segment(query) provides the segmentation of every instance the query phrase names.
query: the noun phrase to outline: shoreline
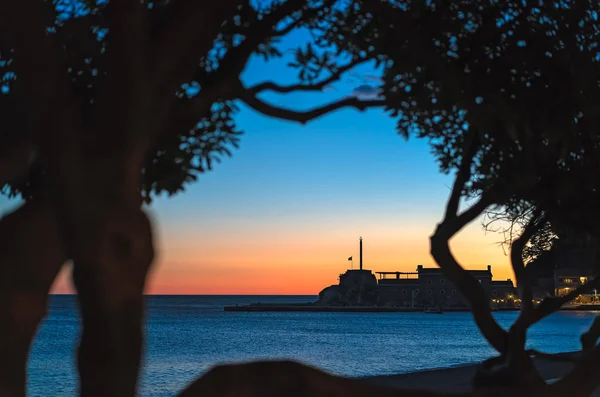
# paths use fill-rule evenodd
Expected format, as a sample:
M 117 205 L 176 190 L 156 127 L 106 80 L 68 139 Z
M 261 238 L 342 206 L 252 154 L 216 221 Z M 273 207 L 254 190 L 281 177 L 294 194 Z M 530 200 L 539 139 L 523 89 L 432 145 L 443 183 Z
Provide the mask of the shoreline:
M 353 379 L 357 379 L 362 381 L 376 383 L 377 385 L 395 389 L 426 389 L 433 391 L 458 393 L 472 391 L 471 382 L 479 363 L 474 363 L 470 364 L 459 364 L 449 367 L 435 368 L 400 374 L 353 377 Z M 573 367 L 573 363 L 562 361 L 552 360 L 542 357 L 533 357 L 534 364 L 543 378 L 548 381 L 564 377 Z M 576 354 L 579 352 L 566 352 L 558 354 L 566 356 Z M 596 390 L 592 397 L 600 397 L 600 391 Z
M 423 308 L 417 307 L 397 307 L 375 306 L 338 306 L 310 304 L 267 304 L 257 303 L 257 304 L 226 306 L 222 309 L 227 312 L 413 312 L 418 313 L 423 312 Z M 448 308 L 442 310 L 445 312 L 470 312 L 470 309 L 466 307 L 462 308 Z M 497 311 L 519 311 L 519 308 L 498 308 Z
M 223 310 L 226 312 L 357 312 L 370 313 L 399 312 L 422 313 L 424 308 L 398 307 L 372 306 L 324 306 L 313 304 L 264 304 L 259 303 L 247 305 L 224 306 Z M 558 311 L 596 311 L 600 310 L 600 305 L 581 305 L 570 307 L 563 307 Z M 469 308 L 465 307 L 463 308 L 445 308 L 442 312 L 471 312 Z M 519 311 L 521 308 L 513 307 L 505 307 L 494 310 L 499 312 L 508 311 Z M 431 313 L 434 314 L 442 314 L 440 313 Z

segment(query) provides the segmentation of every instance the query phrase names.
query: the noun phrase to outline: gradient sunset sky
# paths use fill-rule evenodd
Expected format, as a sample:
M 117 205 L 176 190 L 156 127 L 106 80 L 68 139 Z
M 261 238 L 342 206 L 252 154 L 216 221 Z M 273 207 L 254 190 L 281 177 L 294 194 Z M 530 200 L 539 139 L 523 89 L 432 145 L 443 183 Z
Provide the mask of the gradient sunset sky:
M 324 287 L 337 283 L 338 276 L 351 266 L 348 257 L 354 256 L 354 267 L 358 266 L 358 238 L 364 237 L 364 268 L 376 271 L 414 271 L 418 265 L 435 266 L 429 252 L 429 237 L 442 215 L 453 177 L 441 175 L 426 142 L 412 139 L 408 142 L 397 135 L 394 121 L 379 110 L 361 112 L 351 109 L 340 110 L 303 126 L 265 117 L 243 106 L 236 121 L 244 132 L 240 148 L 177 197 L 157 199 L 150 209 L 155 219 L 158 256 L 147 290 L 150 294 L 317 294 Z M 494 279 L 514 278 L 507 259 L 498 243 L 501 235 L 483 232 L 480 221 L 476 221 L 452 241 L 452 249 L 465 268 L 484 268 L 491 263 Z M 264 99 L 278 105 L 298 109 L 306 109 L 348 95 L 355 86 L 375 83 L 365 77 L 376 72 L 366 66 L 348 74 L 333 88 L 317 94 L 263 95 Z M 267 80 L 292 83 L 295 72 L 285 69 L 285 62 L 267 63 L 255 58 L 250 64 L 243 78 L 248 85 Z M 67 268 L 59 277 L 53 290 L 56 294 L 72 292 Z M 291 48 L 306 36 L 298 31 L 281 44 L 283 48 Z M 5 211 L 16 204 L 3 198 L 1 208 Z

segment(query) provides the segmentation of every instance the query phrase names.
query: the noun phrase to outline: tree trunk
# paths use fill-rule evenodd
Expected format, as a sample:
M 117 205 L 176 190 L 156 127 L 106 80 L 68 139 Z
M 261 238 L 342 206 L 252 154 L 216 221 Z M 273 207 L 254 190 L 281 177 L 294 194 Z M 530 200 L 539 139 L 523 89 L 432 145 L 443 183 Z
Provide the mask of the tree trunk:
M 507 363 L 511 374 L 513 378 L 513 385 L 519 386 L 532 387 L 540 386 L 546 384 L 536 368 L 530 355 L 526 350 L 526 336 L 527 328 L 522 328 L 517 325 L 518 321 L 514 324 L 509 331 Z
M 583 351 L 587 353 L 588 352 L 595 348 L 597 343 L 600 336 L 600 316 L 596 316 L 589 330 L 581 335 L 580 339 Z
M 83 322 L 83 330 L 78 355 L 81 396 L 88 397 L 96 396 L 129 397 L 136 395 L 137 380 L 140 364 L 143 340 L 143 324 L 144 312 L 143 291 L 147 274 L 154 257 L 150 219 L 138 206 L 124 207 L 106 209 L 98 225 L 90 225 L 89 236 L 95 236 L 84 257 L 75 262 L 73 277 L 78 292 Z
M 533 361 L 529 355 L 524 352 L 515 356 L 510 353 L 506 355 L 501 355 L 484 361 L 477 367 L 476 372 L 472 380 L 472 385 L 474 390 L 486 390 L 504 388 L 516 388 L 524 390 L 532 390 L 546 386 L 545 382 L 535 367 Z
M 58 227 L 52 210 L 44 201 L 28 202 L 0 220 L 0 243 L 3 244 L 0 250 L 0 396 L 5 397 L 25 396 L 27 359 L 32 341 L 40 323 L 46 314 L 48 293 L 54 280 L 67 257 L 58 236 Z

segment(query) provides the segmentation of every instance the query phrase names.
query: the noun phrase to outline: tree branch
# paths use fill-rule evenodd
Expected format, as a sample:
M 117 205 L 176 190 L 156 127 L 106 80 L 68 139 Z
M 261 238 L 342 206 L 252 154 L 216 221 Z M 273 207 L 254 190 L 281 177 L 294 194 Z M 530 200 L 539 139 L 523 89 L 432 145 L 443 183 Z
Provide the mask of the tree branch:
M 114 159 L 120 159 L 119 170 L 112 170 L 114 175 L 111 181 L 111 188 L 133 198 L 139 196 L 140 176 L 140 169 L 143 165 L 148 147 L 148 130 L 154 121 L 148 117 L 151 102 L 156 99 L 151 97 L 151 80 L 148 56 L 150 31 L 149 26 L 149 12 L 144 1 L 136 0 L 119 0 L 110 2 L 107 7 L 108 31 L 106 56 L 103 67 L 105 74 L 101 75 L 102 80 L 98 85 L 98 95 L 94 108 L 95 118 L 91 124 L 93 129 L 103 132 L 94 136 L 93 144 L 86 146 L 88 154 L 105 159 L 110 156 L 110 165 L 103 167 L 106 169 L 115 163 Z
M 79 99 L 73 93 L 64 58 L 64 51 L 56 41 L 55 36 L 47 33 L 46 28 L 53 21 L 50 4 L 32 0 L 6 2 L 0 15 L 0 34 L 4 42 L 14 50 L 14 67 L 18 77 L 13 84 L 15 96 L 27 113 L 32 141 L 39 149 L 40 157 L 47 167 L 47 171 L 54 184 L 57 191 L 63 189 L 70 192 L 75 198 L 78 194 L 80 175 L 82 160 L 80 150 L 80 133 L 83 127 L 79 113 Z M 69 204 L 57 202 L 58 205 Z
M 417 18 L 413 13 L 405 11 L 392 2 L 365 2 L 364 7 L 379 19 L 378 23 L 382 26 L 393 26 L 396 38 L 410 38 L 412 50 L 403 53 L 412 58 L 409 62 L 419 65 L 427 65 L 427 69 L 433 73 L 443 86 L 443 90 L 451 92 L 456 105 L 460 108 L 467 110 L 473 107 L 467 99 L 475 97 L 472 77 L 466 76 L 460 68 L 448 62 L 439 50 L 434 47 L 433 43 L 439 29 L 434 13 L 428 18 Z M 472 125 L 476 115 L 469 112 Z M 482 112 L 479 108 L 478 114 Z
M 458 210 L 464 187 L 470 178 L 471 174 L 471 167 L 475 156 L 478 150 L 478 142 L 475 138 L 475 132 L 468 132 L 465 137 L 465 144 L 463 150 L 462 157 L 452 189 L 446 208 L 444 216 L 444 221 L 458 215 Z
M 580 338 L 582 349 L 585 352 L 591 351 L 596 346 L 597 342 L 600 337 L 600 316 L 597 315 L 594 320 L 588 331 L 582 334 Z
M 0 187 L 21 177 L 25 176 L 27 172 L 35 160 L 38 154 L 37 149 L 31 142 L 25 142 L 9 149 L 0 155 Z
M 261 100 L 251 93 L 245 92 L 239 94 L 239 99 L 253 109 L 265 115 L 284 120 L 292 121 L 304 124 L 315 119 L 327 114 L 343 108 L 350 107 L 363 111 L 369 108 L 382 107 L 386 104 L 384 100 L 362 100 L 352 97 L 333 102 L 323 106 L 304 111 L 296 111 L 288 109 L 276 107 Z
M 377 23 L 381 26 L 393 27 L 395 37 L 395 41 L 409 39 L 409 48 L 402 54 L 407 57 L 408 64 L 424 66 L 430 76 L 434 75 L 446 97 L 452 97 L 452 103 L 469 114 L 469 124 L 487 130 L 490 126 L 490 120 L 494 120 L 494 124 L 509 126 L 514 122 L 512 115 L 505 111 L 505 104 L 501 96 L 497 96 L 494 101 L 487 104 L 479 105 L 473 100 L 482 92 L 491 92 L 488 82 L 484 79 L 474 79 L 472 74 L 464 73 L 464 68 L 460 66 L 460 62 L 451 62 L 444 52 L 434 45 L 439 33 L 439 27 L 441 12 L 435 11 L 429 12 L 425 15 L 419 15 L 413 12 L 408 12 L 393 2 L 387 1 L 369 1 L 363 3 L 363 7 L 378 19 Z M 473 49 L 485 45 L 489 42 L 497 42 L 501 33 L 495 26 L 493 15 L 485 16 L 476 37 L 482 41 L 472 43 Z
M 26 101 L 29 112 L 30 124 L 34 126 L 48 113 L 48 104 L 57 104 L 56 108 L 63 107 L 62 116 L 69 111 L 74 101 L 64 60 L 64 53 L 53 36 L 46 33 L 45 26 L 52 21 L 49 5 L 38 1 L 28 0 L 9 2 L 3 6 L 3 11 L 0 15 L 0 33 L 4 42 L 14 49 L 14 64 L 18 77 L 13 84 L 14 92 L 20 101 Z M 56 103 L 65 99 L 65 103 Z M 55 119 L 60 116 L 54 115 Z
M 260 44 L 267 42 L 271 38 L 276 36 L 274 29 L 275 25 L 283 19 L 301 10 L 306 4 L 306 0 L 289 0 L 276 6 L 274 10 L 253 22 L 244 34 L 244 40 L 236 46 L 228 50 L 223 59 L 219 60 L 219 68 L 214 72 L 203 75 L 198 79 L 202 88 L 207 85 L 209 86 L 218 85 L 226 79 L 238 79 L 245 67 L 251 55 L 256 51 Z
M 106 141 L 113 152 L 116 141 L 125 142 L 125 146 L 130 146 L 132 139 L 141 137 L 145 130 L 143 123 L 147 117 L 142 116 L 145 105 L 150 99 L 146 88 L 149 77 L 148 60 L 149 32 L 148 11 L 144 3 L 137 0 L 120 0 L 108 4 L 108 44 L 105 63 L 106 74 L 103 78 L 96 104 L 98 124 L 111 127 L 104 128 L 100 138 Z
M 155 89 L 155 95 L 159 98 L 169 99 L 168 105 L 174 100 L 176 91 L 185 83 L 190 81 L 202 57 L 207 55 L 212 48 L 225 21 L 234 14 L 241 4 L 241 0 L 198 1 L 186 0 L 175 0 L 173 7 L 172 14 L 167 25 L 158 33 L 157 44 L 154 48 L 151 63 L 153 67 L 153 77 Z
M 247 88 L 247 91 L 253 94 L 257 94 L 264 91 L 272 91 L 280 93 L 288 93 L 298 91 L 322 91 L 327 86 L 339 80 L 344 73 L 367 61 L 364 59 L 358 59 L 340 67 L 329 77 L 317 83 L 311 84 L 296 84 L 284 86 L 271 82 L 266 82 L 260 83 L 252 87 Z
M 492 229 L 492 225 L 497 222 L 509 223 L 509 226 L 503 229 L 502 234 L 505 240 L 498 242 L 506 254 L 505 246 L 511 247 L 514 241 L 513 237 L 515 228 L 519 226 L 522 231 L 527 224 L 535 209 L 531 206 L 520 210 L 520 212 L 516 213 L 507 212 L 506 205 L 502 209 L 492 210 L 486 210 L 486 216 L 490 221 L 481 223 L 485 231 L 498 232 L 503 228 L 500 226 L 496 229 Z
M 245 88 L 237 78 L 229 77 L 223 71 L 223 75 L 211 80 L 215 82 L 202 89 L 199 95 L 190 99 L 180 99 L 174 105 L 170 113 L 168 121 L 160 136 L 165 137 L 174 133 L 183 133 L 192 129 L 201 118 L 210 114 L 210 109 L 214 102 L 220 99 L 231 100 L 239 99 L 255 110 L 265 115 L 285 120 L 298 122 L 303 124 L 336 110 L 346 107 L 353 107 L 362 111 L 368 108 L 381 107 L 385 106 L 385 100 L 361 100 L 357 98 L 347 98 L 316 108 L 306 111 L 296 111 L 277 107 L 261 100 L 252 92 Z M 307 85 L 305 91 L 310 90 Z
M 321 6 L 308 10 L 308 15 L 302 15 L 302 16 L 297 18 L 291 22 L 285 27 L 281 29 L 273 31 L 274 36 L 280 37 L 288 34 L 299 26 L 302 21 L 306 19 L 307 16 L 310 17 L 318 14 L 318 12 L 322 11 L 330 7 L 335 4 L 337 0 L 325 0 Z
M 196 123 L 204 116 L 210 114 L 210 108 L 219 95 L 227 94 L 228 88 L 220 85 L 232 84 L 232 76 L 217 76 L 216 82 L 207 89 L 202 86 L 202 92 L 192 100 L 177 99 L 176 92 L 181 89 L 182 84 L 190 82 L 198 68 L 201 58 L 208 55 L 223 26 L 225 20 L 233 15 L 240 5 L 240 0 L 227 0 L 210 2 L 187 0 L 176 0 L 169 23 L 158 34 L 158 44 L 152 52 L 151 57 L 155 65 L 152 72 L 154 87 L 152 94 L 155 99 L 152 105 L 153 123 L 156 127 L 149 129 L 147 140 L 147 151 L 163 139 L 168 139 L 168 135 L 185 133 L 193 129 Z
M 536 210 L 533 214 L 520 237 L 513 241 L 511 248 L 511 262 L 517 281 L 518 288 L 522 291 L 521 297 L 522 307 L 521 314 L 513 326 L 521 332 L 526 332 L 526 327 L 521 329 L 524 324 L 523 321 L 529 314 L 533 307 L 533 300 L 531 283 L 528 274 L 525 269 L 524 261 L 522 255 L 526 244 L 543 226 L 546 222 L 545 218 L 540 218 L 541 214 L 541 210 Z
M 489 299 L 476 279 L 461 267 L 451 252 L 449 245 L 449 241 L 456 233 L 482 213 L 493 202 L 489 196 L 484 196 L 474 205 L 457 217 L 456 216 L 446 219 L 438 225 L 434 233 L 430 238 L 430 253 L 445 275 L 460 291 L 470 303 L 474 319 L 479 328 L 492 347 L 501 353 L 507 351 L 507 332 L 501 328 L 492 316 L 489 304 Z
M 540 220 L 541 211 L 536 209 L 532 215 L 520 236 L 512 242 L 510 255 L 511 257 L 511 263 L 516 277 L 521 299 L 521 311 L 518 318 L 512 325 L 509 330 L 509 338 L 510 342 L 509 349 L 511 353 L 510 357 L 518 363 L 524 356 L 527 330 L 530 325 L 528 321 L 531 315 L 533 308 L 533 301 L 532 288 L 528 273 L 525 268 L 523 257 L 523 250 L 526 244 L 533 236 L 543 226 L 546 221 L 542 217 Z
M 446 208 L 443 220 L 437 227 L 434 233 L 430 238 L 430 248 L 432 256 L 440 267 L 444 275 L 450 279 L 467 299 L 470 303 L 475 321 L 484 336 L 493 347 L 501 353 L 506 352 L 508 335 L 493 318 L 489 305 L 489 300 L 479 283 L 466 271 L 460 265 L 454 257 L 449 246 L 449 241 L 457 232 L 484 212 L 486 208 L 494 202 L 492 192 L 483 193 L 478 201 L 472 206 L 459 215 L 458 210 L 459 204 L 465 185 L 471 176 L 471 166 L 478 149 L 477 140 L 473 137 L 476 135 L 472 133 L 466 138 L 463 154 Z
M 240 90 L 239 77 L 251 56 L 260 44 L 264 42 L 273 35 L 274 26 L 282 19 L 302 9 L 306 4 L 306 0 L 290 0 L 278 6 L 274 10 L 250 27 L 243 42 L 228 51 L 220 62 L 217 70 L 207 74 L 200 79 L 201 90 L 199 94 L 190 99 L 180 100 L 175 99 L 171 107 L 166 107 L 169 111 L 164 129 L 158 132 L 159 137 L 167 136 L 173 133 L 184 133 L 191 130 L 201 118 L 209 115 L 212 106 L 218 99 L 235 99 Z M 188 79 L 179 84 L 192 80 L 193 72 Z M 196 61 L 196 69 L 199 58 Z

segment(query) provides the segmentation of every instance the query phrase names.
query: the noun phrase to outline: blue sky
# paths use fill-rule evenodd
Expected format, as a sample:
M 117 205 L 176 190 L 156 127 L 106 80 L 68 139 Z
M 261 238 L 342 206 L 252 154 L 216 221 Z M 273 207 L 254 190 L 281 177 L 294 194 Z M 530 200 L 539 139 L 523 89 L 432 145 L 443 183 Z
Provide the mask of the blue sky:
M 263 116 L 243 106 L 236 120 L 243 131 L 240 148 L 210 172 L 203 175 L 182 194 L 172 198 L 161 197 L 150 207 L 157 224 L 157 245 L 159 254 L 148 291 L 152 293 L 292 293 L 317 294 L 321 288 L 336 282 L 337 276 L 349 266 L 347 259 L 351 255 L 358 257 L 358 236 L 365 237 L 365 265 L 375 271 L 413 271 L 417 264 L 435 265 L 429 255 L 428 238 L 442 214 L 453 178 L 441 174 L 425 141 L 412 139 L 407 142 L 396 133 L 395 121 L 376 108 L 362 113 L 353 109 L 344 109 L 316 120 L 304 126 Z M 466 267 L 483 268 L 489 263 L 497 267 L 500 278 L 510 277 L 506 258 L 495 244 L 500 236 L 485 235 L 478 224 L 473 224 L 453 244 L 453 248 Z M 341 81 L 325 92 L 288 95 L 265 94 L 261 98 L 274 104 L 295 109 L 306 109 L 346 96 L 358 85 L 375 83 L 360 77 L 377 73 L 367 65 L 347 74 Z M 295 82 L 295 72 L 284 67 L 286 61 L 267 63 L 254 58 L 242 77 L 247 86 L 270 79 L 283 84 Z M 55 288 L 57 292 L 70 292 L 67 274 L 63 272 Z M 292 48 L 306 36 L 296 33 L 282 44 L 283 48 Z M 6 209 L 12 204 L 3 199 L 1 208 Z

